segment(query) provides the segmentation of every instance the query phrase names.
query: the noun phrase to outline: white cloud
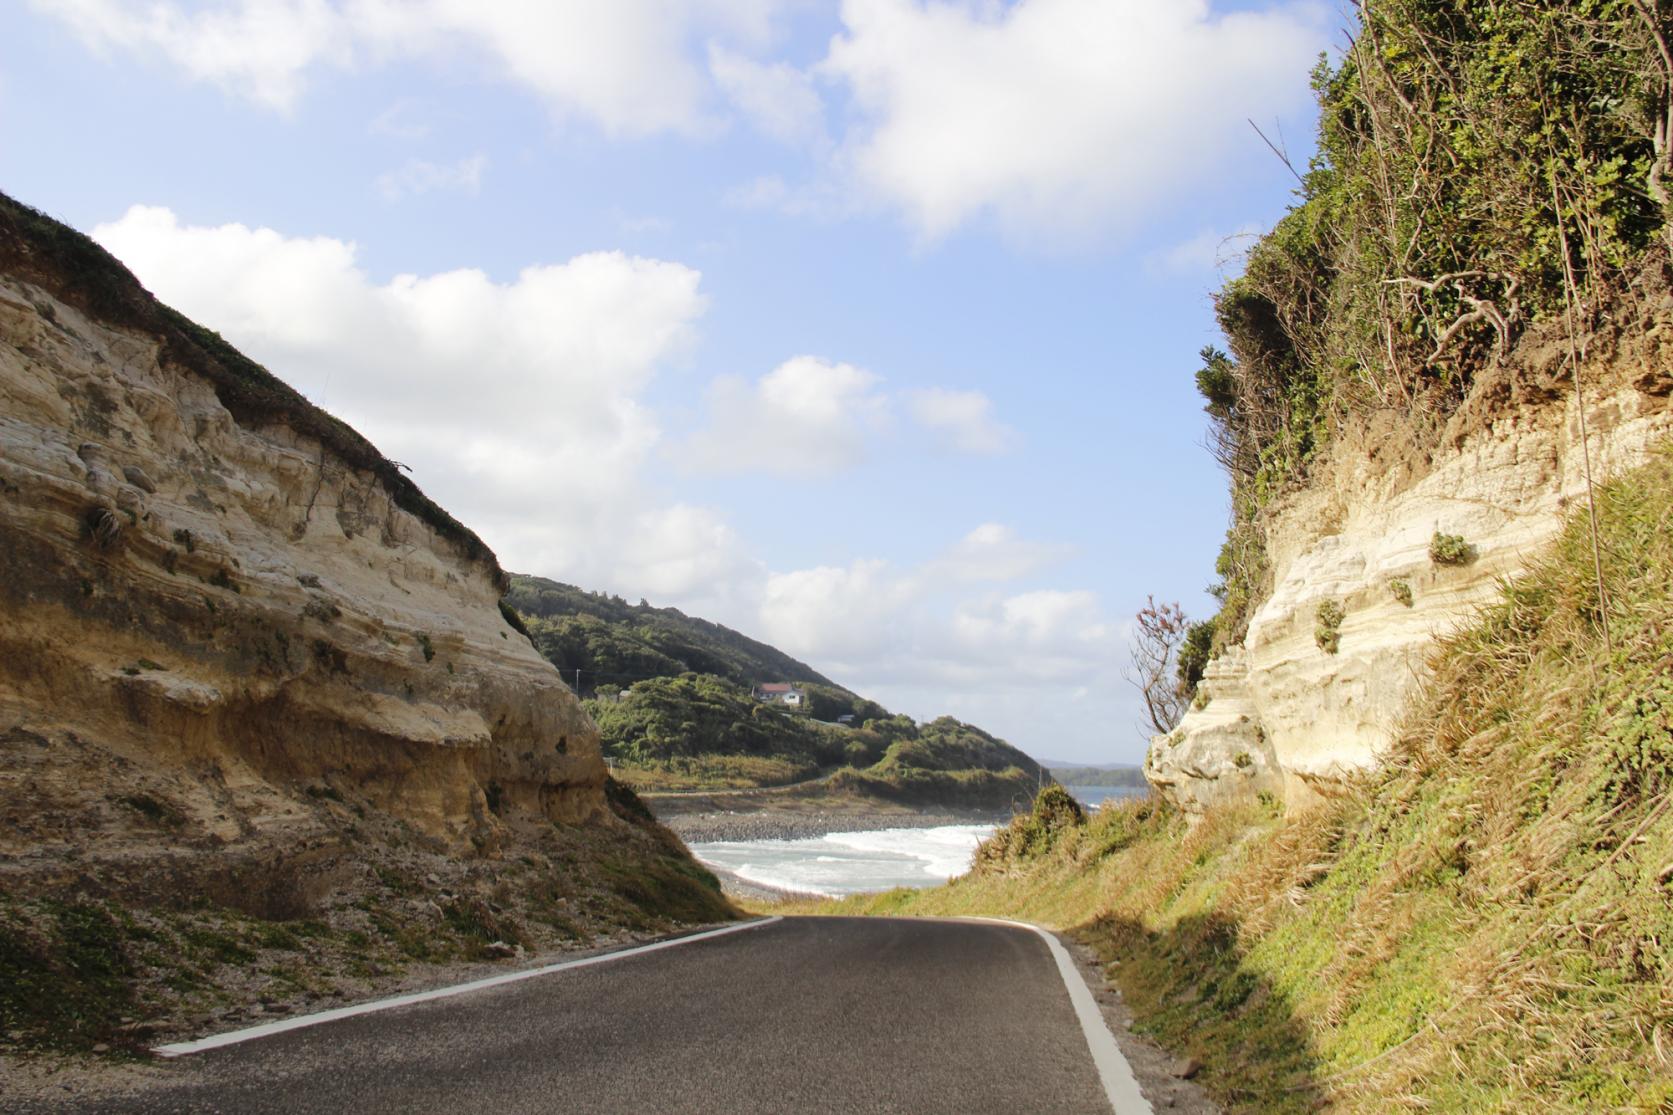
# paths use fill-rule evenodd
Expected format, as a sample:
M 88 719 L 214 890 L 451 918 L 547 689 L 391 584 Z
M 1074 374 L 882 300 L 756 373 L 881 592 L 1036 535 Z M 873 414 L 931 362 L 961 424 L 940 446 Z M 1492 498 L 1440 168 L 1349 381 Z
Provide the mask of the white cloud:
M 977 527 L 925 568 L 928 579 L 958 582 L 1001 582 L 1018 580 L 1059 562 L 1072 555 L 1073 547 L 1032 541 L 1020 537 L 1013 528 L 1000 523 L 986 523 Z
M 778 174 L 766 174 L 728 189 L 722 199 L 724 204 L 741 209 L 770 210 L 794 217 L 807 217 L 826 220 L 849 216 L 859 211 L 855 199 L 830 178 L 818 178 L 796 185 L 789 184 Z
M 201 9 L 173 0 L 31 0 L 37 9 L 64 20 L 90 48 L 103 52 L 122 50 L 161 57 L 186 75 L 279 110 L 291 110 L 305 90 L 311 69 L 401 58 L 480 58 L 488 73 L 535 93 L 559 116 L 580 116 L 613 133 L 702 132 L 713 125 L 705 113 L 711 87 L 693 45 L 717 35 L 753 47 L 767 42 L 780 0 L 608 0 L 496 0 L 235 0 Z
M 921 234 L 934 239 L 971 220 L 991 216 L 1010 231 L 1065 239 L 1137 220 L 1140 214 L 1224 163 L 1227 153 L 1245 142 L 1246 117 L 1268 117 L 1305 104 L 1307 67 L 1325 42 L 1327 24 L 1323 7 L 1308 0 L 1281 0 L 1265 10 L 1215 14 L 1206 0 L 1024 0 L 1006 6 L 980 0 L 844 0 L 844 31 L 834 39 L 821 73 L 848 83 L 858 121 L 841 152 L 843 166 L 861 188 L 903 212 Z
M 769 575 L 759 611 L 759 625 L 768 641 L 865 691 L 894 687 L 939 694 L 943 705 L 952 693 L 984 693 L 1001 689 L 1038 688 L 1042 700 L 1050 692 L 1119 681 L 1119 665 L 1124 649 L 1119 628 L 1103 619 L 1096 593 L 1045 589 L 966 596 L 957 585 L 934 577 L 934 564 L 899 571 L 878 560 L 858 560 L 845 567 L 822 567 Z
M 981 455 L 1000 454 L 1011 448 L 1018 439 L 1015 431 L 995 420 L 993 402 L 981 391 L 928 388 L 911 392 L 908 398 L 913 417 L 950 447 L 963 452 Z
M 350 58 L 350 27 L 341 12 L 323 0 L 248 0 L 202 10 L 189 10 L 177 3 L 136 4 L 117 0 L 31 0 L 36 9 L 64 20 L 89 48 L 104 54 L 114 49 L 160 54 L 189 78 L 212 83 L 282 112 L 293 107 L 303 88 L 305 70 L 319 63 L 346 65 Z
M 870 438 L 889 429 L 892 411 L 888 399 L 876 390 L 880 377 L 847 363 L 835 363 L 813 356 L 796 356 L 752 384 L 737 376 L 720 377 L 711 387 L 708 400 L 709 426 L 688 441 L 686 455 L 699 466 L 726 473 L 755 470 L 791 474 L 825 474 L 859 463 Z
M 715 584 L 756 575 L 727 524 L 707 508 L 659 504 L 647 491 L 641 474 L 661 435 L 641 396 L 661 366 L 685 352 L 705 305 L 698 272 L 679 264 L 604 251 L 526 268 L 511 282 L 496 282 L 478 270 L 462 270 L 375 282 L 357 267 L 355 245 L 327 237 L 298 238 L 241 225 L 187 227 L 168 209 L 137 207 L 92 233 L 165 301 L 207 324 L 408 465 L 424 490 L 490 541 L 510 568 L 548 571 L 593 585 L 665 596 L 705 592 Z
M 708 393 L 706 427 L 686 441 L 684 459 L 710 471 L 817 475 L 833 473 L 862 463 L 883 436 L 894 430 L 894 414 L 900 404 L 946 448 L 962 453 L 989 455 L 1005 451 L 1017 441 L 1014 431 L 995 420 L 992 403 L 982 392 L 934 388 L 914 390 L 898 396 L 880 390 L 881 378 L 850 364 L 805 355 L 791 358 L 752 384 L 738 375 L 716 378 Z
M 846 567 L 820 567 L 771 575 L 767 580 L 759 616 L 768 641 L 793 654 L 809 654 L 840 669 L 846 663 L 865 659 L 886 644 L 891 652 L 898 652 L 901 627 L 896 618 L 910 603 L 915 589 L 910 581 L 893 576 L 882 560 L 860 560 Z
M 417 159 L 408 160 L 402 167 L 379 176 L 376 183 L 379 193 L 388 201 L 395 202 L 407 197 L 438 191 L 456 191 L 476 195 L 480 190 L 482 177 L 487 165 L 486 155 L 477 154 L 450 164 L 439 164 Z
M 824 123 L 824 105 L 808 73 L 782 62 L 764 64 L 712 43 L 709 48 L 709 69 L 714 80 L 733 105 L 764 134 L 781 142 L 822 148 L 828 144 Z

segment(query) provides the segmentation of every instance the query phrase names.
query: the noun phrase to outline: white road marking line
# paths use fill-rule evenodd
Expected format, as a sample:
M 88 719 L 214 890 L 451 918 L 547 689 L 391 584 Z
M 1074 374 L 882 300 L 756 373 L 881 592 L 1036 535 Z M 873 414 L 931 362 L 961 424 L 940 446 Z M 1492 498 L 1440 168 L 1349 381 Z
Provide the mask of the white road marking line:
M 1112 1110 L 1118 1115 L 1152 1115 L 1153 1109 L 1142 1093 L 1130 1066 L 1108 1026 L 1092 992 L 1066 949 L 1053 933 L 1030 923 L 1000 918 L 969 917 L 956 920 L 998 923 L 1031 930 L 1044 940 L 1052 954 L 1077 1016 Z
M 768 925 L 782 920 L 782 916 L 772 916 L 685 936 L 522 971 L 513 972 L 456 985 L 343 1007 L 286 1019 L 190 1041 L 154 1047 L 153 1053 L 166 1058 L 179 1057 L 356 1016 L 449 997 L 517 982 L 559 972 L 627 958 Z

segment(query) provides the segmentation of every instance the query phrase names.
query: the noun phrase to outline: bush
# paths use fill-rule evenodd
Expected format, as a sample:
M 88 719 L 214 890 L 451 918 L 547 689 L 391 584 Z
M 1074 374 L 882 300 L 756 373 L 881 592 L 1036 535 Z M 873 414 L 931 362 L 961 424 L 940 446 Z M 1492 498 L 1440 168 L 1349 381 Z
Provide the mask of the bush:
M 1340 603 L 1333 600 L 1326 600 L 1319 604 L 1316 612 L 1315 639 L 1318 646 L 1328 654 L 1334 655 L 1338 653 L 1340 642 L 1340 627 L 1345 618 L 1345 612 Z
M 1039 791 L 1031 812 L 1014 816 L 1008 826 L 998 831 L 978 848 L 974 867 L 979 871 L 1001 869 L 1048 855 L 1065 835 L 1085 825 L 1087 816 L 1079 803 L 1061 785 L 1054 783 Z
M 1410 584 L 1405 580 L 1399 579 L 1389 581 L 1389 588 L 1394 599 L 1406 607 L 1411 608 L 1414 604 L 1414 595 Z
M 1184 640 L 1178 652 L 1177 669 L 1180 685 L 1187 697 L 1194 697 L 1207 665 L 1211 658 L 1217 622 L 1212 618 L 1204 621 L 1193 622 L 1188 625 Z
M 1429 546 L 1429 556 L 1433 564 L 1455 566 L 1467 564 L 1476 557 L 1476 549 L 1460 535 L 1446 534 L 1437 530 L 1432 537 Z

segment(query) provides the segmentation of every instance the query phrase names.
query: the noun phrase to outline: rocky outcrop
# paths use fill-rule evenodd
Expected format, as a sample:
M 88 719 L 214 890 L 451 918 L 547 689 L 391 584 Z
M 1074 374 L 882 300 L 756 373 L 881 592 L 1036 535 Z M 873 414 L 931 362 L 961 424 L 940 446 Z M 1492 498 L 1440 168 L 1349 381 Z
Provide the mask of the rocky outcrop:
M 611 823 L 597 733 L 561 680 L 497 606 L 505 580 L 487 547 L 433 506 L 365 442 L 203 332 L 154 303 L 113 260 L 63 255 L 50 236 L 73 236 L 11 209 L 0 215 L 0 710 L 0 866 L 64 854 L 134 854 L 136 827 L 163 820 L 204 847 L 297 844 L 326 825 L 320 809 L 380 814 L 445 845 L 492 851 L 517 823 Z
M 1292 807 L 1333 791 L 1347 776 L 1373 766 L 1395 737 L 1406 701 L 1424 678 L 1435 642 L 1497 597 L 1500 582 L 1521 572 L 1587 497 L 1580 413 L 1559 345 L 1543 350 L 1528 342 L 1515 362 L 1485 377 L 1430 450 L 1391 449 L 1410 442 L 1410 430 L 1369 429 L 1340 439 L 1303 488 L 1279 501 L 1264 518 L 1273 588 L 1252 617 L 1244 643 L 1212 664 L 1197 705 L 1172 733 L 1153 740 L 1146 771 L 1160 792 L 1189 810 L 1275 791 Z M 1663 344 L 1673 325 L 1655 324 L 1637 335 L 1617 338 L 1584 365 L 1592 472 L 1598 479 L 1632 466 L 1673 435 L 1669 392 L 1673 353 Z M 1437 533 L 1463 539 L 1462 562 L 1437 562 L 1429 551 Z
M 1250 678 L 1246 651 L 1235 647 L 1209 663 L 1199 684 L 1196 706 L 1189 715 L 1189 727 L 1161 740 L 1147 755 L 1146 777 L 1157 791 L 1191 812 L 1201 812 L 1211 807 L 1268 795 L 1276 799 L 1283 795 L 1283 775 L 1249 687 Z

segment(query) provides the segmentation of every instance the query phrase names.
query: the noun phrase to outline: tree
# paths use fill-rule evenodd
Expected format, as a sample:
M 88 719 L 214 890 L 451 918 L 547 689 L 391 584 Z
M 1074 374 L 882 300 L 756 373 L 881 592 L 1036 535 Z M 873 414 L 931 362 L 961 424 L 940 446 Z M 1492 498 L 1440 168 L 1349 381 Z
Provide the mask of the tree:
M 1159 735 L 1169 733 L 1180 720 L 1189 702 L 1189 696 L 1178 675 L 1178 654 L 1186 639 L 1190 624 L 1178 603 L 1157 604 L 1152 596 L 1147 596 L 1147 604 L 1135 616 L 1136 629 L 1130 653 L 1131 665 L 1124 675 L 1141 693 L 1149 723 Z

